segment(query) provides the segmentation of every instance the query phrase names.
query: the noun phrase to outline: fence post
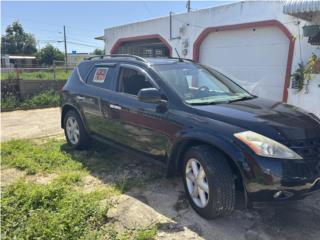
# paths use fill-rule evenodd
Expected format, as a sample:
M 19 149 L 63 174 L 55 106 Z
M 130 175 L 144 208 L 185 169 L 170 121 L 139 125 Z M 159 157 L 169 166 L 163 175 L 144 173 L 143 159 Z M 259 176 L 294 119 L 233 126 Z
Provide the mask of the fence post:
M 16 73 L 16 79 L 19 79 L 19 69 L 17 68 L 15 69 Z
M 53 80 L 56 80 L 56 62 L 57 61 L 53 60 Z

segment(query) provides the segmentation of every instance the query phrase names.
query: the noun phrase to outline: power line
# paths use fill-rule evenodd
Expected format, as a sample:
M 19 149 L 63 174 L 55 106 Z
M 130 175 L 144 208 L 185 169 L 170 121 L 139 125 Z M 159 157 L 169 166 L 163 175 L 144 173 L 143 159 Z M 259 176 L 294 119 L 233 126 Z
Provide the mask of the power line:
M 148 2 L 142 1 L 143 4 L 150 16 L 150 17 L 154 17 L 152 13 L 151 12 L 151 11 L 148 6 L 147 3 Z
M 35 19 L 25 18 L 20 18 L 13 16 L 9 16 L 7 15 L 5 16 L 13 19 L 16 19 L 18 22 L 20 19 L 25 21 L 39 24 L 44 25 L 48 25 L 53 26 L 57 28 L 61 28 L 62 27 L 57 24 L 50 23 L 36 20 Z M 65 25 L 66 27 L 74 29 L 77 29 L 84 32 L 92 31 L 92 29 L 86 29 L 73 26 L 67 25 Z

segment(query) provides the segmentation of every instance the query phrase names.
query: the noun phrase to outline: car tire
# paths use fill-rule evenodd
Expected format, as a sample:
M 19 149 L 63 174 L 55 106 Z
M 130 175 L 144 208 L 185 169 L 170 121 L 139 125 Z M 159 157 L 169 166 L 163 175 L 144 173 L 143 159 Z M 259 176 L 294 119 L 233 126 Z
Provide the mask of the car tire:
M 201 216 L 207 219 L 211 219 L 228 215 L 232 213 L 235 203 L 235 185 L 233 175 L 226 156 L 222 153 L 212 147 L 205 145 L 199 145 L 201 146 L 191 147 L 184 156 L 183 173 L 183 180 L 186 194 L 189 201 L 194 210 Z
M 66 139 L 68 143 L 72 148 L 77 149 L 87 149 L 90 145 L 90 138 L 85 129 L 81 119 L 79 115 L 76 111 L 72 110 L 69 110 L 66 114 L 64 118 L 64 131 Z

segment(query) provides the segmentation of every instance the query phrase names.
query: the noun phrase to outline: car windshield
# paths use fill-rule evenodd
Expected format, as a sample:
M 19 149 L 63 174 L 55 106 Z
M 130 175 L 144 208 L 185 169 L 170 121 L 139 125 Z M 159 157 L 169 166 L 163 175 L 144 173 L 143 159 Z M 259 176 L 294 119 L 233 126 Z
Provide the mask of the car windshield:
M 180 62 L 182 63 L 155 65 L 155 69 L 169 86 L 174 89 L 177 93 L 186 103 L 194 105 L 200 105 L 222 103 L 226 102 L 239 101 L 252 98 L 254 97 L 225 76 L 217 71 L 213 69 L 190 63 Z

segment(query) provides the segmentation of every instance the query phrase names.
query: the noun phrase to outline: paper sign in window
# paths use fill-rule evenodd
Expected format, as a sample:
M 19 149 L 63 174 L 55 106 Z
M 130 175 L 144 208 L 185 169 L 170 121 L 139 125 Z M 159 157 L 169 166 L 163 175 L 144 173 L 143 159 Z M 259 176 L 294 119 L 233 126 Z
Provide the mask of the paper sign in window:
M 108 70 L 108 68 L 97 68 L 94 75 L 93 82 L 98 83 L 103 83 L 105 81 Z

